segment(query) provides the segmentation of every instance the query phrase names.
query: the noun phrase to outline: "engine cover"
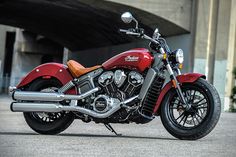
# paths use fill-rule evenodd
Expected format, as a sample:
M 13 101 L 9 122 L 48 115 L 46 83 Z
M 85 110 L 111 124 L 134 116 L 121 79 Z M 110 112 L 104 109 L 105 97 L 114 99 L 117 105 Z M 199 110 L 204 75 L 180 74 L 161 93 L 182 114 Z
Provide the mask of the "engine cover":
M 109 71 L 105 72 L 100 76 L 98 80 L 99 84 L 103 86 L 103 87 L 107 86 L 113 82 L 113 78 L 114 74 L 112 71 Z
M 100 95 L 98 96 L 94 99 L 94 103 L 92 104 L 93 108 L 93 110 L 99 113 L 104 113 L 111 109 L 114 105 L 118 105 L 120 103 L 119 99 L 113 98 L 111 98 L 105 95 Z
M 118 88 L 121 87 L 126 79 L 127 76 L 125 75 L 124 71 L 120 70 L 116 70 L 114 74 L 114 81 Z

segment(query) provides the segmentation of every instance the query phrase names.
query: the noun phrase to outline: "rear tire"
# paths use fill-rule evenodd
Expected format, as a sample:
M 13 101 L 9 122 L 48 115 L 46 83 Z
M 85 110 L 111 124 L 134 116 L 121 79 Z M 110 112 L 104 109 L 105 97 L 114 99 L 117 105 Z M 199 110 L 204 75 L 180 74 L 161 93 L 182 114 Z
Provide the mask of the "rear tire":
M 74 119 L 74 115 L 72 112 L 48 113 L 42 113 L 28 112 L 24 112 L 24 117 L 26 121 L 30 128 L 31 128 L 35 131 L 40 134 L 46 134 L 50 135 L 57 134 L 63 131 L 69 127 L 73 121 Z M 40 91 L 44 89 L 52 87 L 55 88 L 60 88 L 62 85 L 58 80 L 54 79 L 41 79 L 34 81 L 29 87 L 27 91 Z M 47 117 L 40 116 L 43 115 Z
M 186 99 L 187 96 L 187 101 L 192 104 L 192 110 L 188 111 L 184 110 L 180 102 L 177 101 L 177 94 L 175 89 L 171 89 L 167 94 L 165 98 L 161 107 L 161 119 L 164 126 L 169 133 L 175 137 L 179 139 L 188 140 L 196 140 L 201 138 L 205 136 L 213 130 L 217 123 L 219 119 L 221 112 L 221 104 L 219 95 L 215 88 L 204 79 L 200 78 L 196 82 L 192 83 L 182 84 L 181 88 Z M 198 95 L 195 94 L 198 93 Z

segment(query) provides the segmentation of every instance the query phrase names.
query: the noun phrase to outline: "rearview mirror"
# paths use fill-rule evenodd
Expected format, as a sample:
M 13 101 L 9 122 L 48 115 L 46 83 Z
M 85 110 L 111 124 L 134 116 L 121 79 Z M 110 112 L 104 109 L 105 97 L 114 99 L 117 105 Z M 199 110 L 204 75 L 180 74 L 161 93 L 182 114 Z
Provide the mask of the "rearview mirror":
M 136 24 L 136 27 L 134 28 L 138 29 L 138 25 L 139 25 L 137 20 L 134 18 L 130 12 L 126 12 L 122 14 L 121 17 L 122 21 L 125 23 L 131 23 L 133 20 Z
M 154 39 L 158 40 L 160 36 L 159 29 L 157 27 L 154 31 L 153 35 L 153 39 Z
M 130 12 L 126 12 L 122 14 L 121 17 L 122 21 L 125 23 L 130 23 L 133 19 L 133 17 L 131 13 Z

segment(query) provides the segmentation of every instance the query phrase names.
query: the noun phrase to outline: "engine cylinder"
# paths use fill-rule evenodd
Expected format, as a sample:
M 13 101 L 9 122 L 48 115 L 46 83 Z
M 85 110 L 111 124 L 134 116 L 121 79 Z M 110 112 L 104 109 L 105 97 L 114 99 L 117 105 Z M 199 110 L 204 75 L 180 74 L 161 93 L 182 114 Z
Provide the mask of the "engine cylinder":
M 111 97 L 117 98 L 121 100 L 123 100 L 127 97 L 129 97 L 133 96 L 136 90 L 142 85 L 144 80 L 143 76 L 139 73 L 135 71 L 132 71 L 126 72 L 122 70 L 119 69 L 114 71 L 107 71 L 102 74 L 98 79 L 98 83 L 102 86 L 106 93 Z

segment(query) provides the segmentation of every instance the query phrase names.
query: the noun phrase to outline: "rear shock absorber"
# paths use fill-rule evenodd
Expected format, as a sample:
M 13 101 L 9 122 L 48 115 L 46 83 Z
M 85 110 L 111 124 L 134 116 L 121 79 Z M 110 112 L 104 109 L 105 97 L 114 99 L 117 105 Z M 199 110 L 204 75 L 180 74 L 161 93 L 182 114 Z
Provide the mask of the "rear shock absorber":
M 75 83 L 79 81 L 77 79 L 73 79 L 75 80 L 70 81 L 64 85 L 64 86 L 59 89 L 58 90 L 59 93 L 63 93 L 75 86 Z

